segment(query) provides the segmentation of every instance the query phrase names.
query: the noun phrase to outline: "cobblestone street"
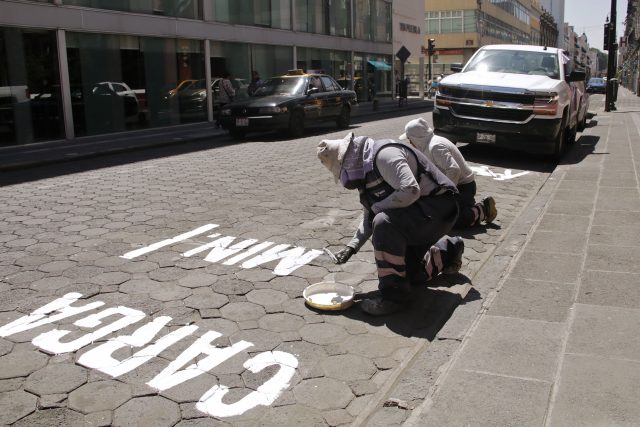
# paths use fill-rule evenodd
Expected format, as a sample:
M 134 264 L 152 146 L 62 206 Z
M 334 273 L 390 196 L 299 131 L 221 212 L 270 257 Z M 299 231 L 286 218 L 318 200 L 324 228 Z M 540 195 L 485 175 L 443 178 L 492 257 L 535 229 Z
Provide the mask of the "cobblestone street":
M 416 406 L 424 399 L 446 357 L 416 362 L 459 304 L 482 298 L 494 286 L 487 282 L 469 292 L 478 272 L 502 243 L 505 257 L 521 248 L 504 238 L 517 219 L 531 209 L 530 202 L 549 177 L 553 167 L 542 160 L 482 147 L 463 147 L 462 152 L 476 169 L 479 196 L 494 195 L 499 213 L 494 225 L 459 231 L 466 241 L 462 275 L 436 279 L 430 288 L 418 289 L 409 312 L 377 319 L 362 313 L 357 304 L 344 312 L 320 312 L 305 306 L 301 291 L 320 280 L 348 283 L 361 293 L 377 289 L 376 270 L 370 242 L 345 265 L 336 266 L 320 251 L 327 246 L 334 251 L 350 240 L 361 215 L 356 193 L 340 189 L 314 155 L 320 138 L 341 138 L 345 132 L 322 133 L 325 129 L 313 129 L 316 135 L 288 141 L 264 134 L 233 144 L 225 137 L 201 149 L 174 155 L 164 155 L 131 162 L 127 154 L 79 161 L 86 170 L 65 174 L 66 163 L 48 166 L 51 177 L 32 181 L 29 169 L 11 174 L 21 182 L 4 187 L 0 215 L 0 384 L 0 423 L 21 426 L 53 425 L 182 426 L 199 425 L 340 425 L 378 420 L 387 424 L 403 421 L 384 404 Z M 415 114 L 358 124 L 351 130 L 375 138 L 398 137 L 407 121 L 420 116 Z

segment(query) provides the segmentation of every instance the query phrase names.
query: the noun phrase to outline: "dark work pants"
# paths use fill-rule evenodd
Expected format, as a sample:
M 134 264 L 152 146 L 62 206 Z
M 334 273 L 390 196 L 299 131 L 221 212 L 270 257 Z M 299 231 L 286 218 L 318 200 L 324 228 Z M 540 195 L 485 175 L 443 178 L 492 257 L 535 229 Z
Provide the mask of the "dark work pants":
M 476 188 L 475 180 L 469 183 L 457 186 L 459 193 L 456 197 L 458 202 L 460 212 L 457 220 L 455 224 L 455 228 L 466 228 L 474 225 L 477 223 L 479 212 L 475 202 Z
M 411 284 L 424 283 L 427 279 L 422 261 L 426 253 L 432 245 L 451 230 L 458 216 L 458 209 L 455 197 L 451 192 L 440 196 L 423 197 L 410 206 L 405 208 L 393 209 L 378 213 L 373 220 L 373 228 L 372 241 L 374 248 L 379 280 L 379 288 L 384 298 L 396 301 L 407 301 L 410 297 Z

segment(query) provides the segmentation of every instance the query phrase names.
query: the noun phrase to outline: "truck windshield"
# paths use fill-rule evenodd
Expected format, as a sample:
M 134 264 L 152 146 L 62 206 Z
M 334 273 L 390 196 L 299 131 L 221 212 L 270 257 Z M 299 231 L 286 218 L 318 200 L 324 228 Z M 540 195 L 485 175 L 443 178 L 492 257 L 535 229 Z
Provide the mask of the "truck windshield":
M 520 51 L 514 50 L 481 50 L 471 61 L 465 68 L 464 71 L 474 71 L 497 72 L 548 76 L 554 79 L 559 79 L 559 67 L 557 54 L 550 52 Z

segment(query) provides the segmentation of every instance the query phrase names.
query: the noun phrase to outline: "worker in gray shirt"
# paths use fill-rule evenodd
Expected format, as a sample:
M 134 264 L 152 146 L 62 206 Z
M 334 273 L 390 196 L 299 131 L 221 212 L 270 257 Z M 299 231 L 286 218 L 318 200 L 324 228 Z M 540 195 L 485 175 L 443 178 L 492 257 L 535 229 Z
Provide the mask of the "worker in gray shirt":
M 412 147 L 392 140 L 374 140 L 365 136 L 357 137 L 350 133 L 341 140 L 323 140 L 318 146 L 317 155 L 324 166 L 333 174 L 335 181 L 348 189 L 357 189 L 363 209 L 363 217 L 352 239 L 343 249 L 336 253 L 337 263 L 345 263 L 371 237 L 378 272 L 380 296 L 362 301 L 361 306 L 364 311 L 373 315 L 384 315 L 400 310 L 407 305 L 411 298 L 411 285 L 422 284 L 441 272 L 457 272 L 460 268 L 464 244 L 462 238 L 445 236 L 453 227 L 458 215 L 458 208 L 455 200 L 456 186 L 430 162 L 427 157 Z
M 497 211 L 494 198 L 490 196 L 484 198 L 477 204 L 475 200 L 476 190 L 476 185 L 474 173 L 465 160 L 458 148 L 452 142 L 445 138 L 434 134 L 433 130 L 422 117 L 408 122 L 405 127 L 405 133 L 399 136 L 399 140 L 407 140 L 429 158 L 456 186 L 459 193 L 457 197 L 460 210 L 459 216 L 454 228 L 464 228 L 478 225 L 483 222 L 490 223 L 494 221 L 497 215 Z

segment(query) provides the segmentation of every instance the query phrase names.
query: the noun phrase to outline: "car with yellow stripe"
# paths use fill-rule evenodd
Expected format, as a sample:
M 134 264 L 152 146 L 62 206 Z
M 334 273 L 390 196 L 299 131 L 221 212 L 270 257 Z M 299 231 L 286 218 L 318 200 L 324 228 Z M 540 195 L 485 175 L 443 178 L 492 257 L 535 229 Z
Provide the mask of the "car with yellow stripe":
M 330 75 L 315 73 L 306 73 L 302 70 L 291 70 L 285 75 L 273 77 L 264 81 L 251 97 L 229 103 L 223 106 L 220 112 L 219 122 L 235 138 L 240 138 L 251 132 L 285 130 L 293 137 L 299 137 L 303 135 L 306 126 L 311 123 L 334 121 L 339 128 L 346 128 L 350 125 L 351 110 L 356 101 L 356 95 L 354 91 L 343 89 Z

